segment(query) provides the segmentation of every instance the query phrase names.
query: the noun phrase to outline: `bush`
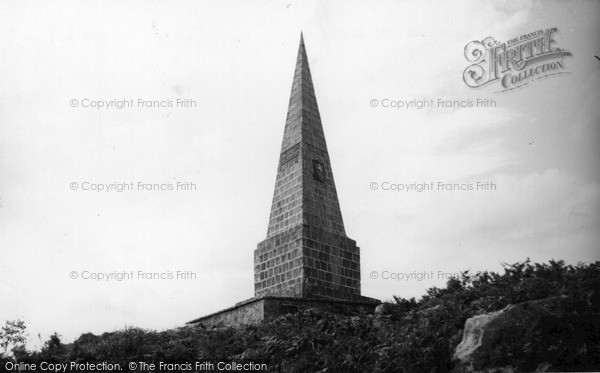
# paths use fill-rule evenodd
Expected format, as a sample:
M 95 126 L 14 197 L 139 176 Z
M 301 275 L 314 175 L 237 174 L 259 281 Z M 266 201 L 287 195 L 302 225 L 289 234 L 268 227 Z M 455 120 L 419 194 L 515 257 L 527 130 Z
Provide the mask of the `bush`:
M 107 361 L 125 366 L 132 361 L 179 363 L 209 360 L 233 361 L 248 360 L 267 362 L 271 371 L 296 372 L 398 372 L 447 371 L 453 368 L 452 355 L 462 336 L 462 330 L 467 319 L 475 315 L 498 310 L 512 304 L 552 297 L 567 297 L 578 311 L 556 325 L 548 325 L 532 335 L 530 341 L 522 341 L 524 346 L 530 346 L 529 355 L 545 353 L 535 346 L 543 346 L 548 363 L 556 367 L 556 357 L 567 359 L 572 365 L 560 368 L 581 370 L 600 369 L 600 341 L 598 324 L 600 277 L 600 262 L 590 264 L 566 265 L 561 261 L 551 261 L 546 264 L 533 264 L 527 261 L 504 266 L 504 273 L 485 272 L 474 275 L 465 270 L 459 277 L 448 280 L 445 288 L 432 288 L 419 300 L 396 297 L 384 315 L 359 314 L 343 315 L 317 309 L 310 309 L 255 326 L 215 328 L 209 329 L 188 327 L 160 332 L 132 328 L 96 336 L 90 333 L 81 335 L 74 343 L 63 345 L 57 335 L 52 336 L 40 352 L 29 353 L 22 348 L 17 351 L 20 361 L 95 362 Z M 527 355 L 515 367 L 529 370 Z

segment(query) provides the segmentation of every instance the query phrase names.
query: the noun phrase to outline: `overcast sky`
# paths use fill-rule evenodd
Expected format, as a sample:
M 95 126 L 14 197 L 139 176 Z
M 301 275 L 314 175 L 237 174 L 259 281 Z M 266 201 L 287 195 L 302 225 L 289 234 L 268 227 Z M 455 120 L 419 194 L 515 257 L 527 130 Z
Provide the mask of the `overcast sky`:
M 138 1 L 46 2 L 0 2 L 0 320 L 25 319 L 32 337 L 40 333 L 44 340 L 55 330 L 68 342 L 85 332 L 101 333 L 129 326 L 157 329 L 171 328 L 253 296 L 253 250 L 265 237 L 299 38 L 302 29 L 347 233 L 361 247 L 362 294 L 382 300 L 423 295 L 427 287 L 445 285 L 437 273 L 453 273 L 463 270 L 501 270 L 502 262 L 563 260 L 573 264 L 598 260 L 600 187 L 599 161 L 600 88 L 599 3 L 590 1 L 496 2 L 257 2 Z M 463 83 L 463 72 L 469 64 L 463 52 L 467 43 L 491 36 L 500 42 L 556 26 L 555 45 L 573 53 L 564 60 L 566 74 L 539 79 L 518 90 L 501 93 L 498 82 L 474 90 Z M 495 100 L 496 107 L 397 109 L 381 107 L 383 100 Z M 384 184 L 494 182 L 496 190 L 397 192 L 381 190 Z M 196 279 L 100 281 L 82 279 L 83 273 L 131 272 L 160 273 L 194 272 Z M 195 183 L 196 190 L 139 191 L 137 182 L 157 184 Z M 82 190 L 86 185 L 134 182 L 134 190 L 119 192 Z M 434 279 L 393 281 L 381 278 L 384 273 L 435 273 Z M 120 109 L 83 107 L 93 101 L 134 100 L 134 107 Z M 138 99 L 173 102 L 173 107 L 137 108 Z M 195 100 L 196 107 L 177 107 L 177 99 Z

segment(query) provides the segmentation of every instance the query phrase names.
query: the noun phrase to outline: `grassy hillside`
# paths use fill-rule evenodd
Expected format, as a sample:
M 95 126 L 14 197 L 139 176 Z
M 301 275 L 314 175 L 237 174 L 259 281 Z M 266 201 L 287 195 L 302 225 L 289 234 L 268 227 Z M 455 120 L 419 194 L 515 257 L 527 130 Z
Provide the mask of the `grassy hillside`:
M 419 300 L 395 297 L 374 315 L 366 314 L 341 315 L 313 309 L 282 317 L 261 325 L 236 328 L 185 328 L 160 332 L 132 328 L 100 335 L 82 334 L 73 344 L 62 344 L 58 335 L 52 336 L 41 351 L 31 352 L 19 346 L 14 349 L 14 358 L 21 362 L 112 362 L 127 367 L 129 362 L 182 363 L 198 361 L 250 361 L 267 363 L 270 371 L 297 372 L 410 372 L 447 371 L 458 366 L 453 359 L 454 350 L 461 340 L 465 321 L 473 316 L 500 310 L 511 304 L 521 304 L 526 301 L 561 298 L 569 302 L 561 315 L 544 319 L 540 327 L 529 330 L 517 339 L 500 339 L 494 348 L 504 352 L 502 356 L 489 355 L 488 367 L 507 363 L 519 370 L 534 370 L 542 367 L 552 370 L 600 370 L 600 263 L 572 266 L 556 260 L 545 264 L 533 264 L 528 261 L 504 266 L 504 273 L 485 272 L 473 277 L 465 271 L 461 277 L 449 280 L 445 288 L 432 288 Z

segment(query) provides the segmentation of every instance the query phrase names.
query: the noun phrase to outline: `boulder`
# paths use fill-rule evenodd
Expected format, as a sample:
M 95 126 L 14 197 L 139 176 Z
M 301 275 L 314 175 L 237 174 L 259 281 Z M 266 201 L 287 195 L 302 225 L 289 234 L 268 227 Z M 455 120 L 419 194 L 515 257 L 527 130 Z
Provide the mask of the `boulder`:
M 474 316 L 466 321 L 463 333 L 463 338 L 460 344 L 456 347 L 453 358 L 459 360 L 467 363 L 475 351 L 482 346 L 484 331 L 487 331 L 487 326 L 493 321 L 509 310 L 514 305 L 510 305 L 502 310 L 485 314 Z
M 574 366 L 594 366 L 595 362 L 588 359 L 589 351 L 597 349 L 596 335 L 600 331 L 598 314 L 580 314 L 586 309 L 568 297 L 552 297 L 543 299 L 523 302 L 515 305 L 510 305 L 501 310 L 472 317 L 466 321 L 461 342 L 456 348 L 454 354 L 455 372 L 498 372 L 564 370 Z

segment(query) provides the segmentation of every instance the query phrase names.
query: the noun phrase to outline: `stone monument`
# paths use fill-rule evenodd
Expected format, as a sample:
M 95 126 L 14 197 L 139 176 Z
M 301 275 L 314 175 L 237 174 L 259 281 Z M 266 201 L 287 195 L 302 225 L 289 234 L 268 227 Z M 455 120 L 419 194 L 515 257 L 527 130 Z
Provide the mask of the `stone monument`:
M 267 235 L 254 252 L 254 280 L 255 296 L 232 307 L 188 322 L 188 324 L 219 325 L 233 325 L 257 323 L 287 313 L 310 307 L 323 307 L 341 311 L 360 308 L 373 309 L 380 301 L 361 296 L 360 251 L 355 242 L 346 235 L 312 80 L 304 41 L 301 35 L 280 155 Z

